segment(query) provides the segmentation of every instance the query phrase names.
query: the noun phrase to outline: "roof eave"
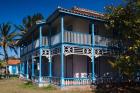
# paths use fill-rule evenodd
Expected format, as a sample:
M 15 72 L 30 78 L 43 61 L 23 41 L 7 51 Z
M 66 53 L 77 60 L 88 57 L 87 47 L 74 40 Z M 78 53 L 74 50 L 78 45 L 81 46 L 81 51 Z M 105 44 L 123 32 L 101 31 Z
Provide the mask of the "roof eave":
M 106 21 L 106 20 L 102 18 L 98 18 L 89 16 L 78 14 L 67 11 L 61 10 L 58 11 L 61 13 L 63 13 L 71 15 L 76 16 L 82 17 L 88 19 L 100 21 Z

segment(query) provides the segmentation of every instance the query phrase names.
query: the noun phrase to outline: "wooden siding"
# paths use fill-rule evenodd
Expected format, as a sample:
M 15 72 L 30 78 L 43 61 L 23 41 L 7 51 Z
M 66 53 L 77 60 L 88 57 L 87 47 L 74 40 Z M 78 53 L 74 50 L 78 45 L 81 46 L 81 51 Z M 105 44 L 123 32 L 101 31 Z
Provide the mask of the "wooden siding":
M 52 60 L 53 64 L 52 68 L 53 70 L 52 71 L 52 75 L 55 77 L 60 77 L 60 70 L 61 72 L 60 65 L 60 55 L 55 55 L 57 56 L 54 56 Z

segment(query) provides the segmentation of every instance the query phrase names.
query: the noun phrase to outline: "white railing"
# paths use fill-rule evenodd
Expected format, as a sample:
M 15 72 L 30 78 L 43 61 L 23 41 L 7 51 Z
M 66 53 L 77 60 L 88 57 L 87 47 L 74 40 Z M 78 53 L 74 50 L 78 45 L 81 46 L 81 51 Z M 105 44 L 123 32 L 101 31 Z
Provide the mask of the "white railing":
M 65 86 L 78 85 L 90 85 L 92 82 L 92 80 L 88 78 L 65 78 L 65 81 L 64 79 L 65 83 L 64 81 Z
M 60 77 L 51 77 L 51 83 L 55 85 L 58 85 L 59 86 L 61 81 L 59 80 L 61 80 Z
M 51 37 L 51 45 L 54 45 L 60 43 L 60 33 L 57 34 Z
M 89 34 L 78 33 L 78 32 L 65 31 L 64 36 L 64 42 L 73 43 L 79 44 L 83 44 L 90 45 L 91 43 L 91 35 Z
M 42 37 L 42 46 L 44 46 L 48 45 L 48 37 Z
M 38 48 L 40 43 L 39 44 L 39 39 L 36 39 L 33 43 L 33 47 L 32 49 L 32 44 L 31 42 L 28 46 L 21 50 L 21 55 L 22 55 L 36 48 Z M 42 46 L 44 46 L 48 45 L 48 38 L 46 37 L 42 37 Z
M 50 77 L 46 76 L 42 76 L 42 81 L 46 83 L 49 83 L 50 81 Z
M 34 48 L 40 47 L 39 46 L 39 39 L 36 39 L 34 42 Z
M 39 76 L 34 76 L 33 78 L 33 82 L 36 83 L 40 82 L 39 81 Z
M 95 40 L 95 45 L 110 46 L 114 45 L 113 44 L 113 40 L 110 38 L 105 37 L 98 35 L 96 35 L 94 36 Z

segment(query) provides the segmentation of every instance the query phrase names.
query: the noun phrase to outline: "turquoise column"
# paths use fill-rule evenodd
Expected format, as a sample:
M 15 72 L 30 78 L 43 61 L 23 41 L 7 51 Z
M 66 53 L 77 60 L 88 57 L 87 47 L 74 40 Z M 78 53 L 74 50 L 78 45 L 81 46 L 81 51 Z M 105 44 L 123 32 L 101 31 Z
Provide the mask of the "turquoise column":
M 41 49 L 42 45 L 42 26 L 40 26 L 39 29 L 39 48 L 40 46 L 39 50 L 40 54 L 39 52 L 39 69 L 40 67 L 39 74 L 39 82 L 42 82 L 42 47 Z
M 22 63 L 20 63 L 19 70 L 19 75 L 23 74 L 22 73 Z
M 23 75 L 25 75 L 25 64 L 23 60 Z
M 91 60 L 92 64 L 92 80 L 94 81 L 95 80 L 95 76 L 94 65 L 94 41 L 95 43 L 94 38 L 94 28 L 95 30 L 94 25 L 92 22 L 91 26 L 92 34 L 92 56 Z
M 51 79 L 52 75 L 52 59 L 50 55 L 49 60 L 49 76 Z
M 50 80 L 52 76 L 52 63 L 51 50 L 51 23 L 49 26 L 49 34 L 48 38 L 49 42 L 49 46 L 50 50 L 49 55 L 49 74 Z M 51 84 L 51 80 L 50 81 Z
M 23 67 L 24 69 L 23 65 L 24 67 L 23 62 L 21 62 L 21 67 L 22 65 L 21 70 L 21 74 L 24 74 L 24 70 Z
M 27 68 L 26 67 L 28 67 L 26 66 L 27 64 L 26 63 L 28 63 L 26 62 L 26 57 L 24 57 L 24 74 L 26 78 L 26 71 L 27 71 Z M 25 48 L 27 47 L 25 45 L 23 50 L 25 55 Z M 26 69 L 26 70 L 25 70 Z
M 29 79 L 29 67 L 28 69 L 29 65 L 29 61 L 28 63 L 29 58 L 27 57 L 26 56 L 27 62 L 27 71 L 26 78 Z M 28 41 L 26 46 L 27 48 L 27 54 L 28 52 Z
M 33 56 L 34 56 L 33 52 L 34 46 L 34 37 L 32 33 L 32 78 L 33 80 L 34 78 L 34 57 Z
M 27 69 L 26 76 L 27 81 L 29 78 L 29 72 L 27 71 L 29 71 L 28 67 L 29 63 L 28 62 L 28 58 L 27 60 L 26 63 L 27 61 L 26 66 Z
M 20 65 L 19 69 L 20 69 L 19 73 L 21 76 L 22 72 L 22 63 L 20 63 Z M 20 48 L 20 55 L 21 53 L 21 46 Z M 20 57 L 21 59 L 21 54 Z
M 61 16 L 61 56 L 60 54 L 61 58 L 61 87 L 65 86 L 64 85 L 64 48 L 63 44 L 64 40 L 64 16 Z
M 49 63 L 49 83 L 51 83 L 52 79 L 52 58 L 50 53 L 49 57 L 49 61 L 48 59 Z

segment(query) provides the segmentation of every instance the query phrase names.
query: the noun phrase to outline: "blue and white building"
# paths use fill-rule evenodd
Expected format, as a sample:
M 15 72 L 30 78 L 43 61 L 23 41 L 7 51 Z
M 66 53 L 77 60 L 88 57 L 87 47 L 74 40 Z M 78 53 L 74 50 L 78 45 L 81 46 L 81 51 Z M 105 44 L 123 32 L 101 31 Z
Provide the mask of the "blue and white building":
M 107 61 L 109 59 L 113 59 L 113 55 L 114 51 L 113 46 L 113 42 L 114 42 L 110 37 L 105 28 L 105 24 L 104 15 L 100 13 L 91 10 L 80 8 L 75 7 L 71 9 L 67 9 L 61 8 L 60 7 L 54 11 L 47 19 L 48 20 L 44 21 L 36 22 L 38 23 L 29 30 L 26 34 L 18 43 L 20 46 L 20 55 L 21 59 L 20 70 L 21 75 L 28 80 L 29 79 L 30 79 L 34 82 L 40 85 L 43 84 L 50 84 L 48 83 L 54 84 L 61 87 L 69 86 L 84 85 L 90 85 L 92 81 L 96 80 L 96 76 L 101 76 L 105 73 L 110 72 L 108 73 L 113 73 L 114 71 L 110 65 Z
M 20 61 L 19 59 L 9 59 L 8 62 L 8 70 L 10 75 L 19 75 Z

